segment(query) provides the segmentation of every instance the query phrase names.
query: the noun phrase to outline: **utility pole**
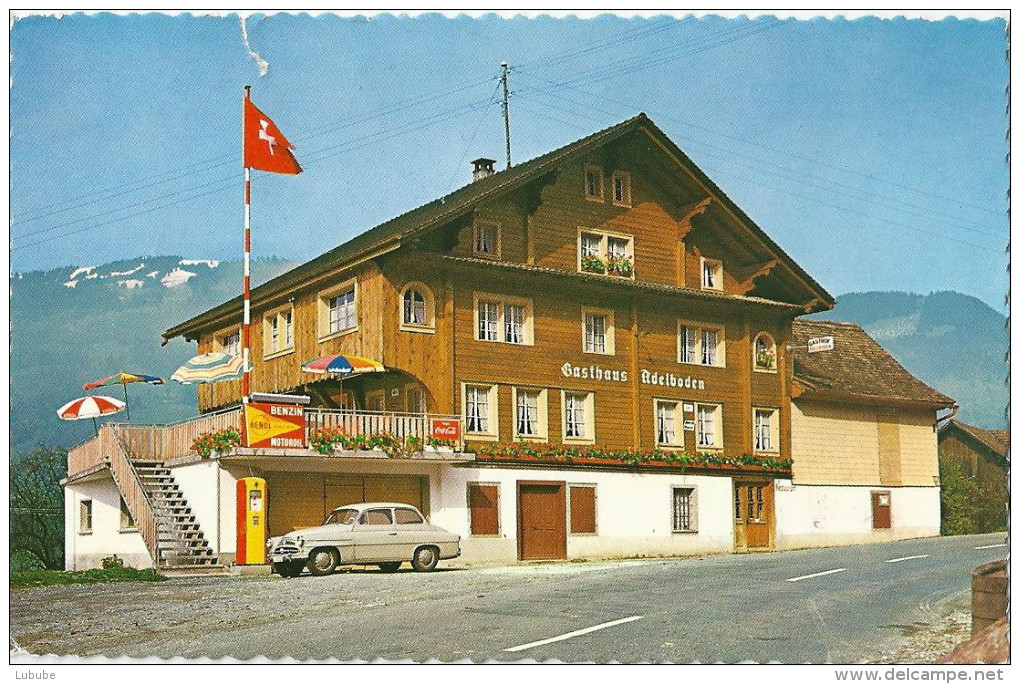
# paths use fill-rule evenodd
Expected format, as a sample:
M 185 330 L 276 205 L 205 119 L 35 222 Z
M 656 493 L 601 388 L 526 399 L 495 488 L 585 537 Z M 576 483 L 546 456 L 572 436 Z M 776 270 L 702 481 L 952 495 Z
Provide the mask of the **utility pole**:
M 504 60 L 501 64 L 502 73 L 499 80 L 501 81 L 503 95 L 501 104 L 502 108 L 505 129 L 506 145 L 506 169 L 511 168 L 511 145 L 510 134 L 509 111 L 509 91 L 508 82 L 509 66 Z

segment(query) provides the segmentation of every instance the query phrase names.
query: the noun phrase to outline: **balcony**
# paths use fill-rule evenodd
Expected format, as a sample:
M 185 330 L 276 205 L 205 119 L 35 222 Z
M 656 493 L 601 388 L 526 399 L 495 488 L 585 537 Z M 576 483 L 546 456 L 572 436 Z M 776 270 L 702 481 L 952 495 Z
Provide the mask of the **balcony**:
M 102 426 L 98 435 L 70 449 L 68 453 L 68 478 L 86 475 L 108 465 L 113 441 L 117 441 L 132 461 L 170 461 L 199 456 L 193 449 L 194 441 L 204 434 L 230 429 L 240 432 L 242 419 L 240 406 L 175 423 L 143 425 L 108 423 Z M 435 460 L 445 454 L 457 457 L 451 460 L 472 460 L 463 451 L 463 437 L 446 442 L 438 448 L 428 446 L 432 434 L 431 427 L 433 419 L 462 423 L 459 416 L 312 408 L 305 410 L 305 442 L 327 429 L 342 435 L 354 444 L 372 443 L 372 439 L 385 436 L 388 443 L 402 445 L 400 458 Z M 245 456 L 260 455 L 338 457 L 351 456 L 388 458 L 392 455 L 379 450 L 354 451 L 340 447 L 326 454 L 310 449 L 254 449 L 236 446 L 229 453 L 218 456 Z

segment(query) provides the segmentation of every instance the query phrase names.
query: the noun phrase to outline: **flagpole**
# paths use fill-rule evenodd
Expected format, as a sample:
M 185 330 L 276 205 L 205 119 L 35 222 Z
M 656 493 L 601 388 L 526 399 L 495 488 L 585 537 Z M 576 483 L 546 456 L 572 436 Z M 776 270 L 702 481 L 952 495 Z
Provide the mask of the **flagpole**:
M 249 360 L 250 338 L 250 250 L 251 246 L 250 227 L 251 169 L 245 165 L 244 249 L 244 271 L 242 345 L 242 403 L 248 403 L 250 392 Z M 243 153 L 244 139 L 244 113 L 242 119 L 242 159 L 244 159 Z M 245 98 L 250 100 L 250 84 L 245 89 Z

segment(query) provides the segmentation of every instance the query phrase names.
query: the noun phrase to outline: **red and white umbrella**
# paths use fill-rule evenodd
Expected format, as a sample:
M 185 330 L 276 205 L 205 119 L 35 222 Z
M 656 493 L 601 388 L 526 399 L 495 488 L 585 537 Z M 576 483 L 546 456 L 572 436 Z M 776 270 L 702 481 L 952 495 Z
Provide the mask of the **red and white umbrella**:
M 96 418 L 117 413 L 125 409 L 125 403 L 111 397 L 99 395 L 82 397 L 67 403 L 57 410 L 58 417 L 64 420 L 78 420 L 91 418 L 98 435 L 98 428 L 95 421 Z

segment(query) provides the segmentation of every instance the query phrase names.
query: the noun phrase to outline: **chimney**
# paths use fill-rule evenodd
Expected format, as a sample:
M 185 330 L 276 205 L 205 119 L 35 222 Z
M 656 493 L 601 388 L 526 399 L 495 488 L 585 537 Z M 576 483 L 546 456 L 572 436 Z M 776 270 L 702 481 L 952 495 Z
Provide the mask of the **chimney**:
M 496 172 L 494 168 L 495 160 L 486 158 L 479 158 L 472 161 L 473 169 L 473 181 L 477 181 L 493 174 Z

